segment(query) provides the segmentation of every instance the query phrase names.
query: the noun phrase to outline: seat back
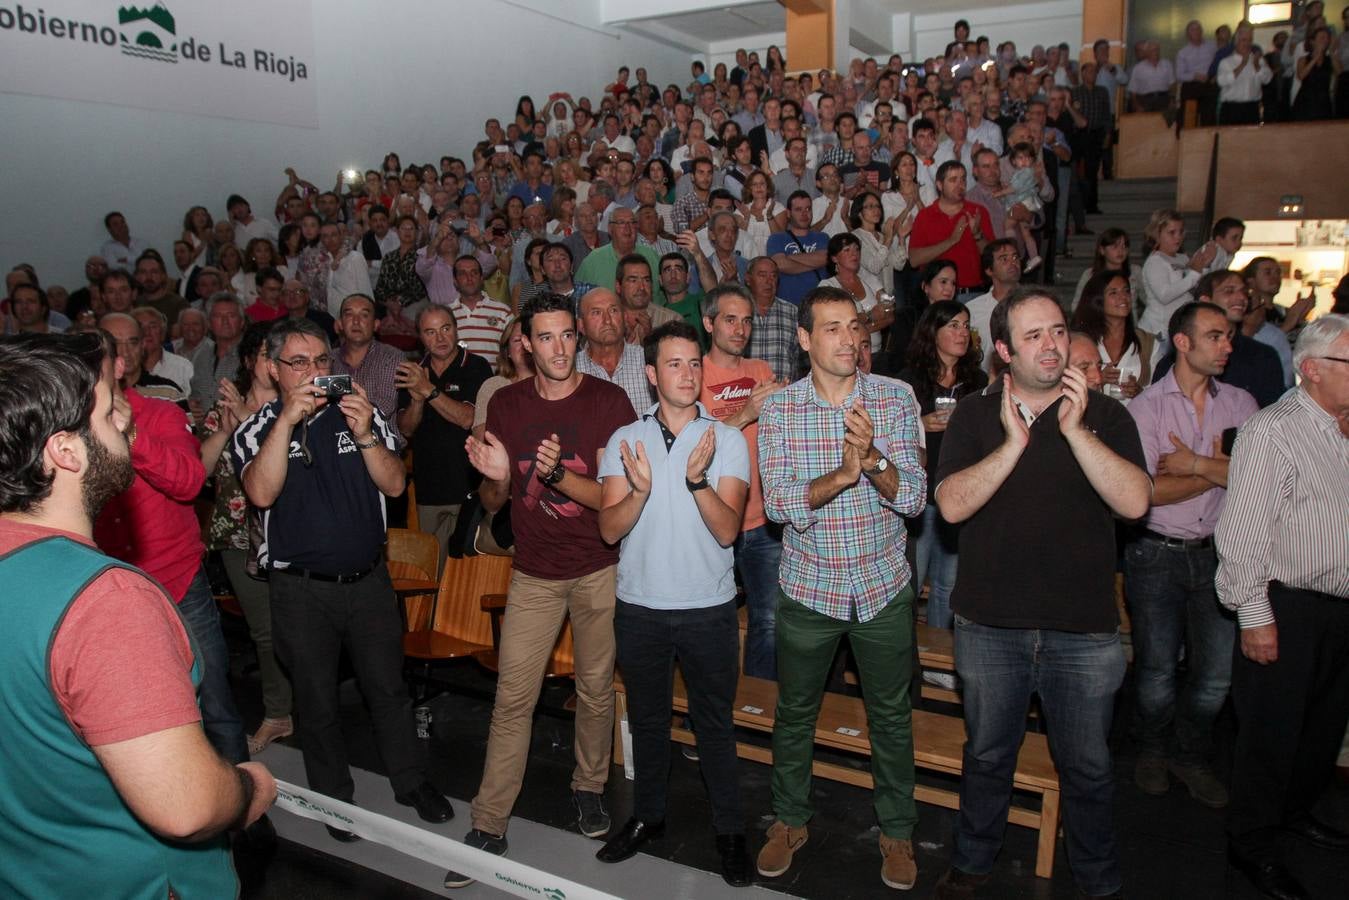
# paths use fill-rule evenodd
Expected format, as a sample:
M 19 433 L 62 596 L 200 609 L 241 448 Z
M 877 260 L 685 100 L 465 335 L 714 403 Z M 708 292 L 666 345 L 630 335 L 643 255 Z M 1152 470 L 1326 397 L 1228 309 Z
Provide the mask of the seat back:
M 390 577 L 394 579 L 412 579 L 431 582 L 437 582 L 439 575 L 439 548 L 435 535 L 401 528 L 388 528 L 386 552 Z M 407 631 L 417 631 L 425 628 L 434 595 L 430 593 L 404 596 Z
M 512 568 L 512 557 L 482 555 L 470 557 L 447 558 L 441 579 L 432 631 L 491 648 L 493 641 L 491 615 L 482 609 L 481 597 L 490 594 L 506 595 L 509 587 Z

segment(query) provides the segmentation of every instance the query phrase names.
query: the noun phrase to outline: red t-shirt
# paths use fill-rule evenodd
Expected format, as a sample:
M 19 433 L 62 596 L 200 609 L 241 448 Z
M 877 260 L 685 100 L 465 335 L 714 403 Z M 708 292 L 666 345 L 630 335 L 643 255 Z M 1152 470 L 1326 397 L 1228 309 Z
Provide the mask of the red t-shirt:
M 703 384 L 700 400 L 714 418 L 723 420 L 738 413 L 748 401 L 752 390 L 759 382 L 775 380 L 769 364 L 762 360 L 745 358 L 738 369 L 727 369 L 711 364 L 709 356 L 703 356 Z M 747 531 L 766 524 L 758 462 L 757 435 L 758 421 L 743 427 L 742 432 L 747 442 L 750 461 L 750 483 L 741 529 Z
M 112 744 L 201 720 L 190 673 L 193 660 L 190 643 L 181 620 L 163 591 L 141 574 L 117 567 L 95 578 L 71 604 L 56 633 L 49 656 L 49 673 L 55 696 L 75 732 L 91 746 Z M 59 535 L 90 546 L 93 542 L 69 532 L 0 519 L 0 555 L 41 539 Z
M 986 239 L 992 239 L 993 231 L 991 221 L 984 206 L 967 201 L 963 202 L 962 210 L 950 216 L 943 212 L 938 201 L 922 209 L 917 215 L 910 237 L 910 251 L 942 243 L 951 236 L 960 217 L 969 214 L 977 214 L 981 233 Z M 984 284 L 985 280 L 981 264 L 979 248 L 974 239 L 972 230 L 967 228 L 961 238 L 938 258 L 953 261 L 957 270 L 957 284 L 960 289 L 979 288 Z
M 105 552 L 144 571 L 166 588 L 175 603 L 183 598 L 201 564 L 205 551 L 199 523 L 193 505 L 207 476 L 200 458 L 199 443 L 192 433 L 185 413 L 172 402 L 144 397 L 131 388 L 126 391 L 137 433 L 130 455 L 136 476 L 130 488 L 107 503 L 96 521 L 94 534 L 98 545 Z
M 270 322 L 287 316 L 287 310 L 283 307 L 271 307 L 258 300 L 246 308 L 245 313 L 251 322 Z
M 536 456 L 539 443 L 557 433 L 562 450 L 562 464 L 574 474 L 596 480 L 599 470 L 599 456 L 615 430 L 634 421 L 634 410 L 626 393 L 616 385 L 584 375 L 579 386 L 569 397 L 554 401 L 542 399 L 531 377 L 499 390 L 488 407 L 486 428 L 505 445 L 511 462 L 511 522 L 516 542 L 514 568 L 527 575 L 550 580 L 566 580 L 585 576 L 618 562 L 617 547 L 605 544 L 599 534 L 597 511 L 588 509 L 536 478 Z

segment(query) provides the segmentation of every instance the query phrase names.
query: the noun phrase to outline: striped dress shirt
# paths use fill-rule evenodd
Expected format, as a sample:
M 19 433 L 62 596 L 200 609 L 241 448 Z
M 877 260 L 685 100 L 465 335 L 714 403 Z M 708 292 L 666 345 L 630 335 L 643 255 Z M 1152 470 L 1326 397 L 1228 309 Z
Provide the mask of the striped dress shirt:
M 837 407 L 818 397 L 810 375 L 765 400 L 759 420 L 758 447 L 766 517 L 785 524 L 780 572 L 781 589 L 786 596 L 812 610 L 838 620 L 869 622 L 912 580 L 905 556 L 906 537 L 903 517 L 920 513 L 926 503 L 926 473 L 918 458 L 918 408 L 912 394 L 897 385 L 858 373 L 854 391 Z M 809 508 L 810 481 L 836 469 L 840 465 L 845 432 L 844 413 L 859 396 L 873 422 L 875 447 L 897 470 L 899 480 L 895 500 L 886 500 L 865 475 L 820 509 Z
M 1323 409 L 1301 388 L 1296 388 L 1249 419 L 1239 433 L 1230 464 L 1227 503 L 1219 519 L 1215 535 L 1219 560 L 1216 583 L 1220 602 L 1236 612 L 1241 628 L 1264 626 L 1275 621 L 1268 597 L 1268 584 L 1275 580 L 1289 587 L 1349 599 L 1349 439 L 1340 432 L 1336 419 Z

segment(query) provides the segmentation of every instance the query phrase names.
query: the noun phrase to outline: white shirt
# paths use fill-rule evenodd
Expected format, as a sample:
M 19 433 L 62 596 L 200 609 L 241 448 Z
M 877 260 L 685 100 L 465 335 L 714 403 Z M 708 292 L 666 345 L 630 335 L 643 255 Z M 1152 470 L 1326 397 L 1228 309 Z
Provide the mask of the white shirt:
M 376 284 L 383 258 L 396 252 L 400 245 L 399 237 L 395 228 L 390 228 L 383 238 L 376 238 L 377 244 L 382 254 L 381 259 L 368 262 L 369 279 Z M 353 251 L 361 251 L 359 242 Z
M 241 250 L 245 250 L 249 241 L 258 238 L 265 238 L 269 240 L 275 245 L 278 235 L 276 224 L 270 220 L 255 216 L 247 225 L 234 220 L 235 245 Z
M 327 270 L 328 283 L 327 290 L 327 310 L 335 318 L 339 318 L 341 303 L 346 297 L 358 293 L 373 296 L 367 264 L 358 249 L 346 252 L 334 270 L 330 264 Z
M 1177 80 L 1170 60 L 1162 59 L 1155 65 L 1145 60 L 1136 64 L 1129 77 L 1128 92 L 1132 94 L 1148 94 L 1169 91 Z
M 1236 53 L 1232 53 L 1219 62 L 1216 79 L 1220 89 L 1219 98 L 1221 102 L 1242 103 L 1261 100 L 1262 94 L 1262 87 L 1270 82 L 1273 74 L 1271 69 L 1253 49 L 1250 57 L 1241 73 L 1237 74 L 1236 70 L 1243 60 Z M 1255 67 L 1259 60 L 1259 69 Z
M 151 374 L 170 380 L 179 387 L 185 396 L 190 394 L 191 382 L 194 372 L 194 368 L 190 360 L 175 353 L 163 351 L 160 361 L 151 369 Z
M 1141 382 L 1143 362 L 1139 352 L 1139 347 L 1136 342 L 1130 345 L 1117 364 L 1112 364 L 1109 353 L 1103 341 L 1098 341 L 1098 350 L 1103 367 L 1113 365 L 1119 372 L 1119 383 L 1121 384 L 1131 378 Z M 1127 406 L 1130 398 L 1122 397 L 1115 397 L 1121 403 Z M 1140 387 L 1146 386 L 1140 383 Z
M 982 352 L 981 368 L 986 372 L 990 370 L 991 362 L 995 352 L 990 328 L 991 314 L 997 303 L 991 290 L 970 300 L 965 304 L 970 317 L 970 332 L 978 335 Z
M 847 211 L 852 203 L 840 193 L 834 214 L 824 225 L 821 230 L 831 237 L 836 234 L 850 230 L 845 217 Z M 818 222 L 827 210 L 831 201 L 828 197 L 822 195 L 812 200 L 812 220 Z
M 985 118 L 976 126 L 971 124 L 967 130 L 967 141 L 972 145 L 976 143 L 993 150 L 1001 157 L 1004 147 L 1004 140 L 1000 128 L 993 122 Z
M 635 143 L 632 138 L 628 137 L 620 132 L 611 142 L 606 136 L 600 138 L 610 149 L 620 153 L 635 154 L 636 152 Z
M 859 268 L 858 275 L 859 279 L 866 288 L 866 296 L 862 298 L 853 297 L 858 311 L 864 314 L 877 306 L 876 293 L 882 290 L 882 285 L 871 273 Z M 870 333 L 870 341 L 873 354 L 880 353 L 882 344 L 882 334 L 878 331 Z M 820 287 L 834 287 L 848 292 L 836 275 L 818 282 Z
M 123 269 L 130 272 L 134 269 L 136 259 L 150 247 L 146 242 L 135 238 L 130 238 L 129 243 L 124 244 L 112 239 L 105 242 L 101 247 L 100 254 L 106 261 L 110 269 Z
M 770 155 L 770 166 L 775 173 L 788 168 L 788 162 L 786 156 L 786 149 L 785 144 Z M 817 164 L 819 149 L 817 144 L 807 141 L 806 163 L 808 167 L 814 168 Z
M 915 157 L 917 161 L 916 179 L 920 185 L 926 185 L 934 198 L 937 194 L 936 173 L 942 164 L 953 159 L 949 147 L 939 145 L 935 151 L 930 165 L 926 163 L 921 155 L 915 151 Z
M 1172 313 L 1191 298 L 1190 292 L 1200 279 L 1200 273 L 1188 267 L 1189 258 L 1184 253 L 1169 257 L 1155 250 L 1144 262 L 1142 276 L 1146 296 L 1143 316 L 1138 324 L 1140 328 L 1163 339 L 1157 345 L 1162 348 L 1168 343 L 1165 338 Z

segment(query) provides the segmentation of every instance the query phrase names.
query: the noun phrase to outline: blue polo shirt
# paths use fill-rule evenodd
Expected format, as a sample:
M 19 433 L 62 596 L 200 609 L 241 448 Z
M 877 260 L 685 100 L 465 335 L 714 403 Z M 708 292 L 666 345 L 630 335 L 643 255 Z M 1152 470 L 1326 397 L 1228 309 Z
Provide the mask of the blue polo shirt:
M 750 471 L 747 444 L 741 432 L 712 418 L 701 403 L 697 404 L 698 417 L 688 424 L 667 449 L 663 426 L 656 417 L 659 404 L 651 406 L 640 420 L 618 429 L 610 438 L 600 465 L 599 478 L 626 478 L 619 444 L 625 440 L 635 454 L 637 441 L 641 441 L 652 468 L 652 491 L 634 527 L 621 541 L 616 594 L 622 601 L 653 609 L 690 609 L 712 607 L 732 600 L 736 594 L 733 547 L 721 547 L 707 527 L 686 484 L 687 459 L 707 429 L 715 429 L 716 448 L 706 476 L 713 487 L 726 475 L 749 484 Z
M 830 236 L 823 232 L 811 231 L 803 236 L 796 236 L 788 230 L 771 234 L 766 244 L 765 254 L 771 256 L 780 253 L 790 256 L 809 252 L 826 251 Z M 802 273 L 790 274 L 780 274 L 778 296 L 794 305 L 799 305 L 804 296 L 818 284 L 826 275 L 826 270 L 822 268 Z

